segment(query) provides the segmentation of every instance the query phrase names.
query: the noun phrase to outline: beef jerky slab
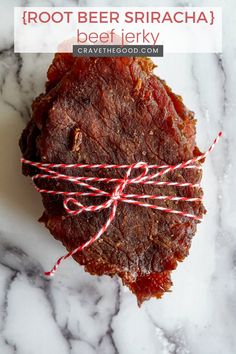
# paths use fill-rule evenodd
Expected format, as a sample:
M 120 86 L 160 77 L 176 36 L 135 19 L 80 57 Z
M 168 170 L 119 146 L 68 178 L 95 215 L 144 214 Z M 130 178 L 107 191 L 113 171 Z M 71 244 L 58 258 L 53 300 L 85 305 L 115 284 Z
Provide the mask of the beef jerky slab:
M 46 92 L 34 100 L 32 107 L 32 117 L 20 139 L 20 147 L 24 158 L 45 163 L 128 164 L 144 161 L 149 164 L 172 165 L 200 155 L 195 139 L 195 120 L 192 112 L 185 107 L 180 96 L 175 95 L 164 81 L 153 74 L 154 65 L 150 59 L 144 58 L 76 58 L 69 54 L 56 54 L 48 72 L 48 80 L 46 84 Z M 118 275 L 137 297 L 139 304 L 152 297 L 160 298 L 172 286 L 170 272 L 188 255 L 192 238 L 196 231 L 197 221 L 190 218 L 119 202 L 116 216 L 106 233 L 90 247 L 72 257 L 92 275 Z M 92 237 L 106 221 L 109 215 L 108 209 L 93 213 L 85 212 L 77 216 L 68 215 L 63 206 L 63 196 L 42 194 L 42 199 L 45 210 L 41 219 L 55 239 L 60 240 L 69 252 Z M 129 185 L 124 193 L 201 197 L 203 190 L 186 187 L 139 185 Z M 154 204 L 202 216 L 206 211 L 201 202 L 181 202 L 153 200 Z M 182 169 L 165 175 L 161 180 L 182 182 L 199 183 L 201 179 L 201 169 Z M 70 183 L 55 181 L 40 180 L 36 182 L 40 188 L 70 191 L 77 190 Z M 118 170 L 98 170 L 92 171 L 83 170 L 81 175 L 103 177 L 122 177 L 126 171 Z M 104 198 L 100 197 L 79 199 L 82 203 L 87 205 L 104 203 Z M 35 173 L 29 166 L 23 165 L 24 175 L 31 175 Z M 108 191 L 115 187 L 99 183 L 100 188 Z M 78 175 L 78 171 L 71 170 L 67 173 Z

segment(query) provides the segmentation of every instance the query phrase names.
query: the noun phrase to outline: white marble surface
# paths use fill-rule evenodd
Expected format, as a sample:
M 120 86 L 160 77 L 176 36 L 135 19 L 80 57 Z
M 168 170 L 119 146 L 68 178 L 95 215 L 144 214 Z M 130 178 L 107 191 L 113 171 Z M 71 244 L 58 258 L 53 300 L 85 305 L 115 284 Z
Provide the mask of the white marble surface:
M 223 6 L 224 20 L 223 55 L 169 55 L 157 60 L 159 66 L 156 71 L 178 93 L 182 95 L 186 104 L 195 112 L 198 119 L 198 143 L 202 150 L 206 149 L 221 128 L 225 137 L 205 163 L 203 184 L 205 191 L 205 202 L 208 212 L 193 241 L 190 255 L 173 274 L 174 288 L 160 300 L 150 300 L 139 309 L 134 298 L 127 289 L 122 287 L 117 279 L 92 277 L 71 260 L 65 262 L 56 276 L 49 282 L 42 277 L 43 270 L 50 268 L 55 259 L 65 252 L 63 247 L 50 236 L 44 227 L 36 222 L 42 211 L 40 198 L 26 178 L 21 175 L 20 156 L 18 145 L 19 136 L 29 117 L 32 99 L 43 90 L 47 66 L 51 59 L 51 55 L 21 55 L 13 53 L 12 22 L 12 6 L 27 4 L 31 5 L 78 5 L 76 1 L 24 1 L 2 0 L 0 28 L 0 171 L 0 354 L 7 354 L 142 354 L 232 354 L 236 353 L 236 219 L 235 215 L 236 185 L 235 181 L 236 167 L 234 156 L 236 148 L 235 134 L 236 128 L 236 37 L 235 33 L 236 5 L 235 0 L 219 1 L 158 1 L 158 5 L 216 5 Z M 156 1 L 80 1 L 82 5 L 104 4 L 127 5 L 157 5 Z

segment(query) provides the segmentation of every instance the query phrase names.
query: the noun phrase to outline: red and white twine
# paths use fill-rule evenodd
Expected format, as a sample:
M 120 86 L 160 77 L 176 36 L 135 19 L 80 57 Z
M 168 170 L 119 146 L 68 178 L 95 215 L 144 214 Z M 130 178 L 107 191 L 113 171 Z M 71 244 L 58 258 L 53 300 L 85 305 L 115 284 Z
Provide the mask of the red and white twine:
M 109 216 L 106 222 L 96 234 L 88 241 L 58 259 L 51 271 L 45 273 L 46 276 L 53 276 L 62 261 L 63 260 L 90 246 L 104 234 L 116 216 L 118 202 L 122 202 L 178 215 L 200 221 L 203 219 L 196 215 L 177 210 L 142 202 L 142 199 L 179 201 L 188 202 L 197 202 L 203 200 L 199 197 L 193 198 L 172 196 L 135 194 L 128 194 L 124 193 L 124 189 L 129 185 L 134 184 L 183 187 L 198 188 L 199 184 L 173 182 L 156 180 L 168 173 L 179 169 L 192 168 L 202 168 L 195 163 L 202 160 L 213 150 L 223 133 L 220 132 L 208 150 L 204 153 L 187 161 L 174 165 L 149 165 L 144 162 L 140 162 L 129 165 L 103 164 L 58 164 L 34 162 L 22 158 L 20 162 L 37 168 L 43 172 L 35 175 L 31 178 L 34 182 L 39 179 L 67 181 L 72 183 L 77 186 L 87 188 L 88 192 L 77 191 L 73 192 L 54 190 L 41 189 L 35 185 L 36 189 L 39 193 L 45 193 L 53 195 L 61 195 L 66 197 L 63 202 L 64 208 L 69 215 L 76 216 L 83 212 L 91 212 L 100 211 L 107 208 L 111 209 Z M 126 171 L 124 178 L 106 178 L 94 177 L 70 176 L 56 171 L 57 168 L 66 169 L 125 169 Z M 93 197 L 101 196 L 109 198 L 103 204 L 86 206 L 79 202 L 75 197 L 82 197 L 80 196 Z M 89 182 L 116 183 L 115 189 L 111 192 L 107 192 L 91 185 Z M 144 171 L 138 176 L 134 178 L 130 178 L 131 172 L 136 169 L 140 169 Z M 150 170 L 158 170 L 151 174 Z

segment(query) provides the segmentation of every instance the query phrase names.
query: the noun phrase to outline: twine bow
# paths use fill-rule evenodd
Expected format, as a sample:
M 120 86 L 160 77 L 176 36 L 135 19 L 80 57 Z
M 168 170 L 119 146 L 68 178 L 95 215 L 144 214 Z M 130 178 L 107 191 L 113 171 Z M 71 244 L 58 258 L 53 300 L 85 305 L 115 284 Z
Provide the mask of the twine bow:
M 183 187 L 198 188 L 200 184 L 182 183 L 173 181 L 160 181 L 160 178 L 167 173 L 180 169 L 190 168 L 198 169 L 202 167 L 195 163 L 205 158 L 213 149 L 222 135 L 221 131 L 208 150 L 204 153 L 187 161 L 174 165 L 149 165 L 145 162 L 140 162 L 129 165 L 101 164 L 50 164 L 30 161 L 23 158 L 21 160 L 22 164 L 26 164 L 37 168 L 44 172 L 36 174 L 31 178 L 34 182 L 38 179 L 69 181 L 75 185 L 87 189 L 89 192 L 74 191 L 76 192 L 53 190 L 42 189 L 35 185 L 36 189 L 39 193 L 45 193 L 53 195 L 61 195 L 65 196 L 63 203 L 64 208 L 69 215 L 76 216 L 84 212 L 91 212 L 100 211 L 108 208 L 112 209 L 106 222 L 92 238 L 83 244 L 58 259 L 51 271 L 45 273 L 46 276 L 53 276 L 62 261 L 63 260 L 90 246 L 104 234 L 116 216 L 118 202 L 122 202 L 174 214 L 193 219 L 197 221 L 203 221 L 200 216 L 192 214 L 182 211 L 142 202 L 141 199 L 162 200 L 167 200 L 189 202 L 195 202 L 202 201 L 202 198 L 196 197 L 191 198 L 185 197 L 139 194 L 127 194 L 123 192 L 128 185 L 135 184 L 150 185 Z M 71 176 L 55 171 L 59 168 L 66 169 L 127 169 L 124 178 L 108 178 L 75 176 Z M 98 205 L 85 206 L 74 197 L 82 197 L 80 196 L 95 197 L 100 196 L 110 198 Z M 91 182 L 116 183 L 114 190 L 110 193 L 89 184 Z M 137 177 L 130 178 L 132 170 L 144 169 Z M 153 174 L 151 170 L 158 170 Z

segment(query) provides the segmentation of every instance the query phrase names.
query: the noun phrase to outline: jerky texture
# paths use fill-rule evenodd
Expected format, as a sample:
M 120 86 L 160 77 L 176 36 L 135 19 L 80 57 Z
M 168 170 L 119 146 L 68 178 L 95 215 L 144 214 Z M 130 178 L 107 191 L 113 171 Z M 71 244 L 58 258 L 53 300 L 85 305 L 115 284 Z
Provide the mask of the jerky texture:
M 175 164 L 189 159 L 200 154 L 195 141 L 195 121 L 193 113 L 185 107 L 180 96 L 175 95 L 164 81 L 153 74 L 154 65 L 150 59 L 142 58 L 75 58 L 69 54 L 56 54 L 48 72 L 48 80 L 46 84 L 46 92 L 34 100 L 32 107 L 32 118 L 23 132 L 20 141 L 20 147 L 24 158 L 34 161 L 57 163 L 88 163 L 129 164 L 140 161 L 144 161 L 150 164 Z M 160 297 L 172 286 L 170 273 L 188 254 L 192 238 L 196 231 L 197 221 L 184 217 L 119 202 L 116 217 L 109 229 L 98 241 L 82 252 L 75 255 L 74 259 L 90 273 L 100 275 L 118 275 L 137 297 L 139 304 L 151 297 Z M 109 210 L 92 213 L 83 213 L 77 216 L 68 216 L 63 207 L 63 197 L 43 194 L 42 199 L 45 210 L 41 219 L 55 239 L 60 240 L 68 250 L 72 250 L 95 234 L 105 222 L 109 214 Z M 198 197 L 202 195 L 202 190 L 178 187 L 132 185 L 125 189 L 125 193 L 168 195 Z M 165 206 L 201 216 L 206 212 L 201 202 L 156 201 L 150 201 L 158 205 Z M 201 171 L 196 169 L 185 169 L 170 173 L 161 180 L 184 182 L 199 183 L 201 179 Z M 68 182 L 49 181 L 41 180 L 36 183 L 42 188 L 69 191 L 76 189 Z M 84 175 L 115 177 L 124 175 L 125 171 L 103 170 L 79 171 Z M 90 199 L 80 198 L 83 204 L 96 204 L 104 202 L 104 198 L 98 197 Z M 36 172 L 27 166 L 23 166 L 23 174 L 31 175 Z M 102 189 L 109 190 L 112 186 L 98 184 Z M 76 171 L 69 172 L 75 175 Z

